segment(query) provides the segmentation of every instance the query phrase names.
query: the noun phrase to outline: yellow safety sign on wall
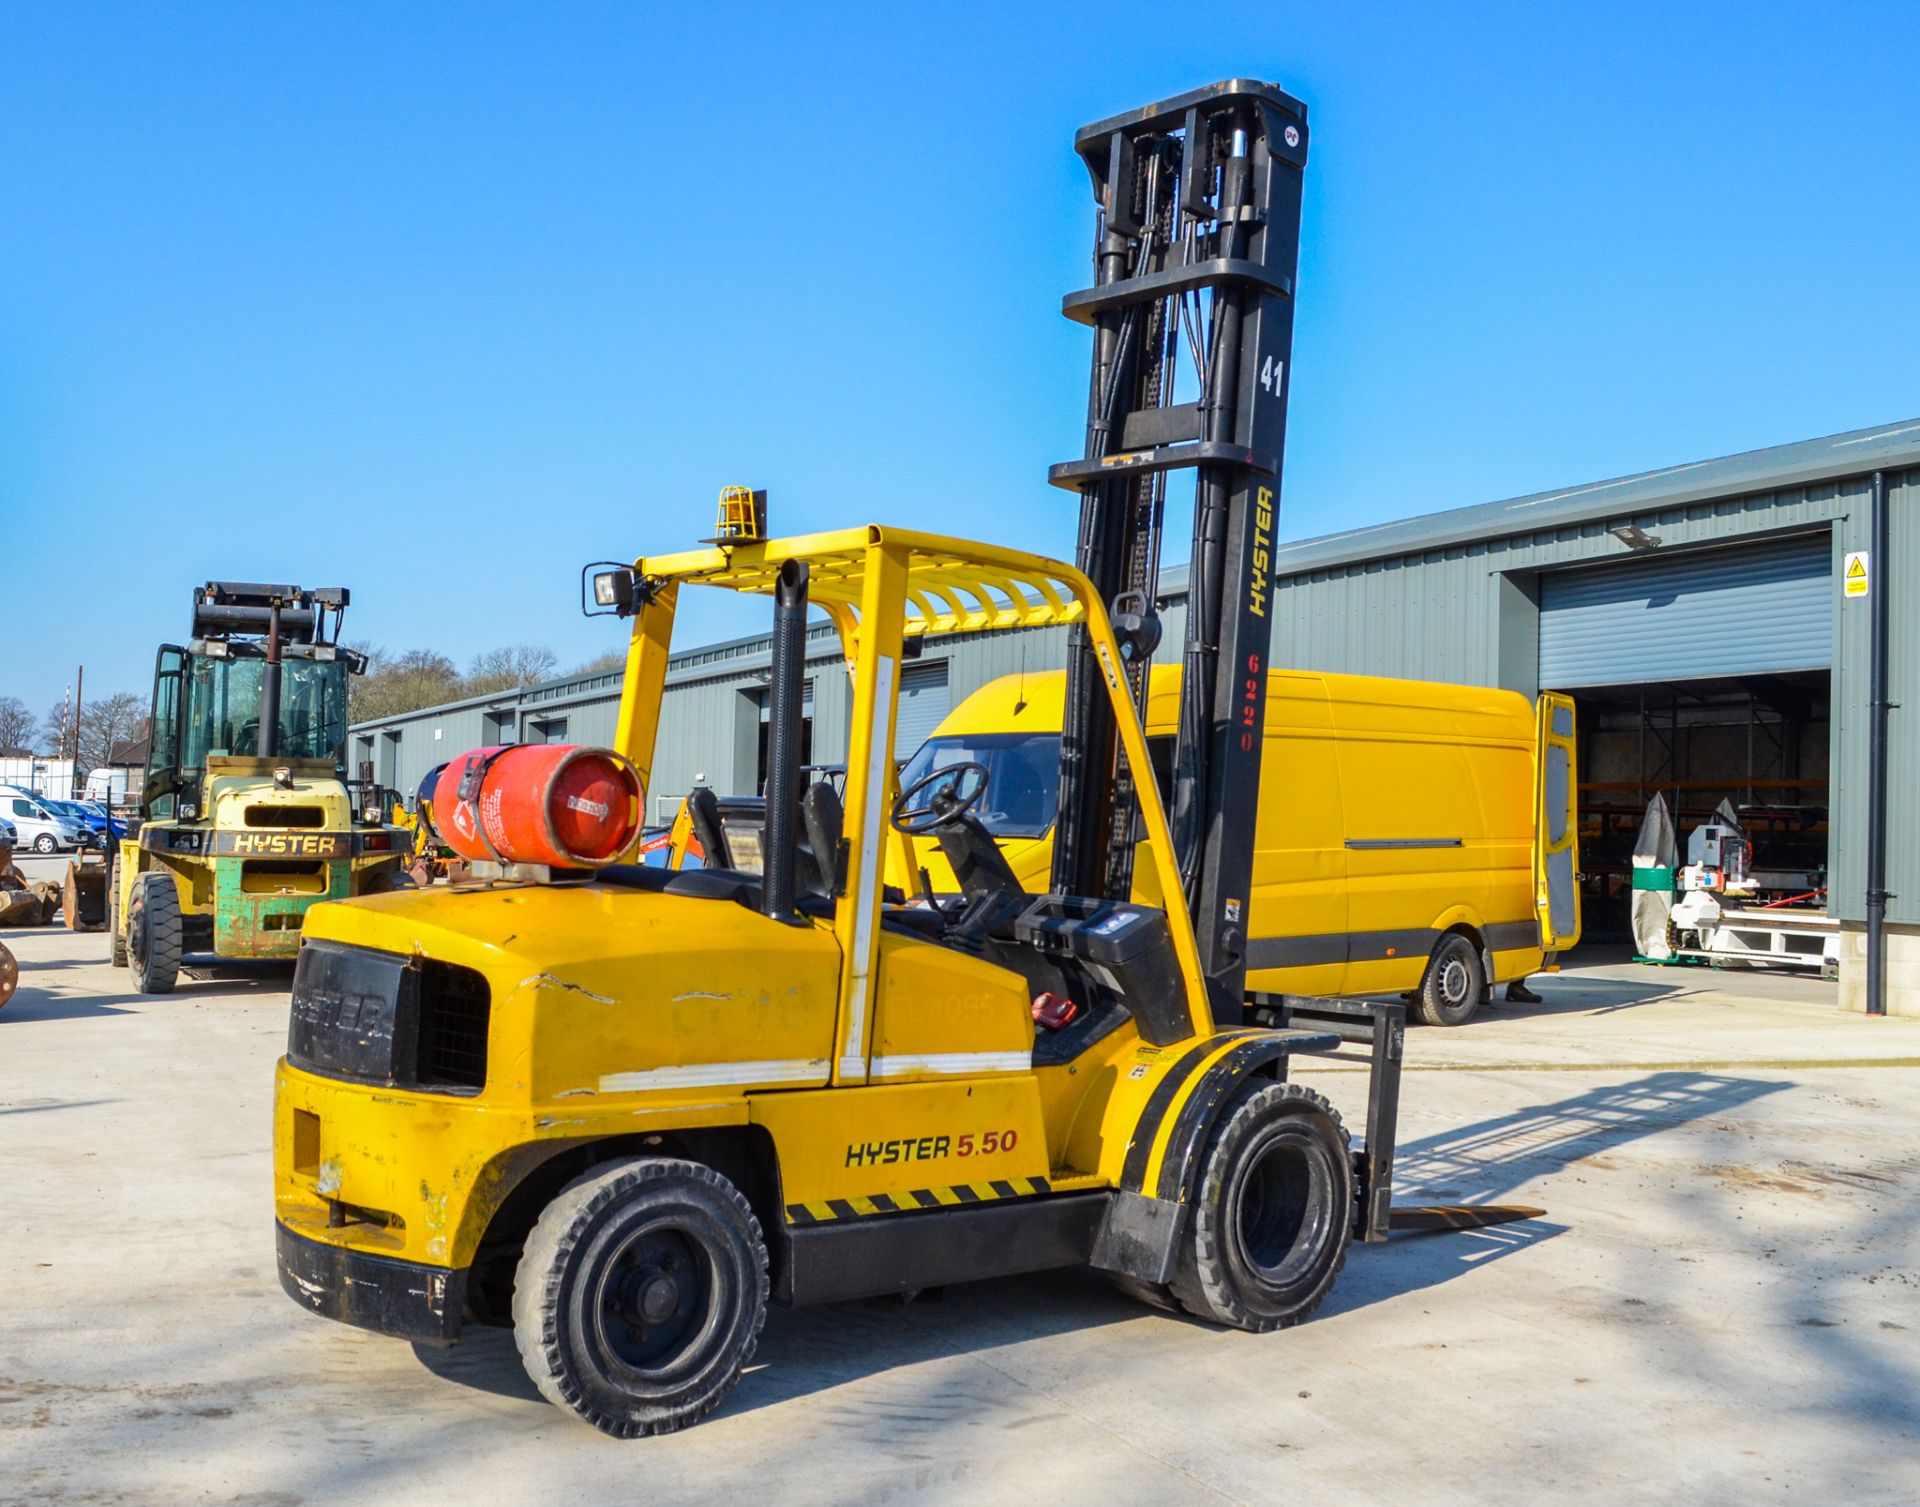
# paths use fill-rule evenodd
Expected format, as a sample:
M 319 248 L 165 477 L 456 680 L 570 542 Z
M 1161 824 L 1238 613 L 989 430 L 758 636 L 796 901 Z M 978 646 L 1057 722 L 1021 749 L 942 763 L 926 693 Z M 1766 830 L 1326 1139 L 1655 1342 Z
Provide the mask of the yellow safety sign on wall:
M 1865 551 L 1851 551 L 1846 554 L 1842 575 L 1843 583 L 1843 595 L 1847 598 L 1865 598 L 1869 595 L 1870 575 L 1869 553 Z

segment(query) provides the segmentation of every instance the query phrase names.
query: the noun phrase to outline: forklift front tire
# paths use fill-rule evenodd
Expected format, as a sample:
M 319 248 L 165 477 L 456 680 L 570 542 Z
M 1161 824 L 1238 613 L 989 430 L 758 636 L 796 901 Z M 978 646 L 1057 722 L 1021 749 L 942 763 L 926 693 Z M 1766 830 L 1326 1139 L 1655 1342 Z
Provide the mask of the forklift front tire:
M 127 944 L 137 987 L 141 993 L 162 994 L 173 991 L 182 955 L 183 926 L 178 894 L 170 874 L 149 871 L 136 876 L 130 900 Z
M 1188 1314 L 1170 1284 L 1149 1281 L 1118 1273 L 1110 1273 L 1109 1278 L 1119 1290 L 1142 1304 L 1183 1317 Z
M 1303 1086 L 1255 1080 L 1224 1113 L 1207 1158 L 1172 1290 L 1194 1315 L 1251 1332 L 1265 1332 L 1299 1323 L 1321 1303 L 1343 1265 L 1351 1231 L 1355 1193 L 1346 1131 L 1328 1101 Z
M 767 1253 L 759 1223 L 739 1189 L 713 1169 L 690 1161 L 643 1157 L 595 1170 L 571 1182 L 544 1210 L 527 1240 L 516 1274 L 512 1308 L 516 1343 L 529 1376 L 544 1396 L 611 1436 L 626 1438 L 670 1432 L 697 1421 L 718 1406 L 752 1355 L 765 1320 L 769 1286 Z
M 129 966 L 129 956 L 124 918 L 119 914 L 118 900 L 119 886 L 118 876 L 119 860 L 117 856 L 110 863 L 106 894 L 107 929 L 110 941 L 110 962 L 113 967 L 124 968 Z

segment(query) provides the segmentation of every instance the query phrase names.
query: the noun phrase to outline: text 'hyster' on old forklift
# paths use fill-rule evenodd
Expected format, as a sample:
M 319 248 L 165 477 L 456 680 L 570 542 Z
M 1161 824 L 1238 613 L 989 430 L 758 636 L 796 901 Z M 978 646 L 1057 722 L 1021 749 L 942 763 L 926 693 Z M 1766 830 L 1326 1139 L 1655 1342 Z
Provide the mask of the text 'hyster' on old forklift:
M 337 644 L 339 623 L 349 600 L 347 590 L 213 581 L 195 591 L 190 644 L 158 650 L 139 829 L 120 841 L 106 889 L 112 963 L 130 967 L 142 993 L 171 991 L 185 954 L 210 953 L 222 958 L 291 958 L 297 951 L 302 920 L 312 904 L 405 885 L 398 858 L 404 835 L 357 810 L 344 777 L 348 675 L 365 669 L 362 656 Z
M 1055 472 L 1083 495 L 1079 564 L 883 526 L 768 540 L 758 510 L 728 519 L 710 547 L 596 571 L 592 603 L 634 619 L 615 750 L 544 757 L 537 787 L 510 780 L 518 750 L 482 750 L 448 766 L 436 806 L 442 833 L 477 858 L 476 882 L 315 908 L 307 917 L 274 1113 L 278 1257 L 285 1290 L 314 1312 L 422 1342 L 452 1342 L 467 1321 L 508 1323 L 542 1393 L 611 1434 L 659 1433 L 704 1416 L 739 1377 L 771 1300 L 809 1304 L 1085 1262 L 1151 1301 L 1247 1330 L 1273 1330 L 1306 1316 L 1330 1289 L 1352 1238 L 1385 1238 L 1403 1007 L 1246 997 L 1244 927 L 1268 640 L 1267 561 L 1276 520 L 1305 128 L 1303 107 L 1270 85 L 1231 81 L 1087 128 L 1078 139 L 1101 200 L 1098 286 L 1066 303 L 1097 332 L 1088 456 Z M 922 637 L 1057 625 L 1071 629 L 1072 675 L 1052 892 L 1024 893 L 973 811 L 986 791 L 980 766 L 949 768 L 902 791 L 893 741 L 900 667 Z M 774 598 L 769 761 L 760 872 L 652 869 L 630 862 L 652 762 L 677 601 L 693 585 Z M 1151 613 L 1166 472 L 1198 470 L 1191 624 L 1174 811 L 1126 772 L 1149 767 L 1135 698 L 1158 632 Z M 836 626 L 854 694 L 845 788 L 803 778 L 800 730 L 808 610 Z M 1359 1154 L 1326 1100 L 1287 1079 L 1292 1054 L 1335 1050 L 1344 1032 L 1373 1041 L 1368 1136 Z M 959 893 L 909 896 L 884 884 L 887 845 L 931 834 L 950 862 Z M 1131 903 L 1135 821 L 1142 824 L 1164 908 Z M 1187 342 L 1199 365 L 1197 401 L 1175 405 L 1173 363 Z

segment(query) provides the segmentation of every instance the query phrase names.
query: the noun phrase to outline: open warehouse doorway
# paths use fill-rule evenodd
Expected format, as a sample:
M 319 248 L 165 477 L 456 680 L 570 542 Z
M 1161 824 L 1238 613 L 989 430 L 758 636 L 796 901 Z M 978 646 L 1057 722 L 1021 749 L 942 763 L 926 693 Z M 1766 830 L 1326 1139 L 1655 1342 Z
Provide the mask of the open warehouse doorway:
M 1825 946 L 1832 714 L 1833 602 L 1831 533 L 1824 529 L 1728 546 L 1666 551 L 1644 534 L 1628 561 L 1548 573 L 1539 580 L 1541 687 L 1571 694 L 1578 705 L 1583 892 L 1586 932 L 1595 941 L 1628 942 L 1635 845 L 1650 797 L 1664 797 L 1677 841 L 1677 871 L 1688 865 L 1692 836 L 1730 810 L 1751 849 L 1744 880 L 1715 877 L 1712 900 L 1724 910 L 1720 947 L 1728 958 L 1766 951 L 1786 966 L 1817 968 L 1834 949 Z M 1692 881 L 1675 873 L 1681 899 Z

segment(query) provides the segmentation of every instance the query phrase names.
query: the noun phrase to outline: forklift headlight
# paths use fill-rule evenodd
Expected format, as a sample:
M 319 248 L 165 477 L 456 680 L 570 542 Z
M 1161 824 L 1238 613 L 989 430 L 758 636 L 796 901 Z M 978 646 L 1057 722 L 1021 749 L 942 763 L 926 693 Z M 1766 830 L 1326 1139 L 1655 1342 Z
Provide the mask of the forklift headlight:
M 614 615 L 624 617 L 632 615 L 636 608 L 647 600 L 646 589 L 631 566 L 610 562 L 594 562 L 583 569 L 583 613 L 588 616 Z

